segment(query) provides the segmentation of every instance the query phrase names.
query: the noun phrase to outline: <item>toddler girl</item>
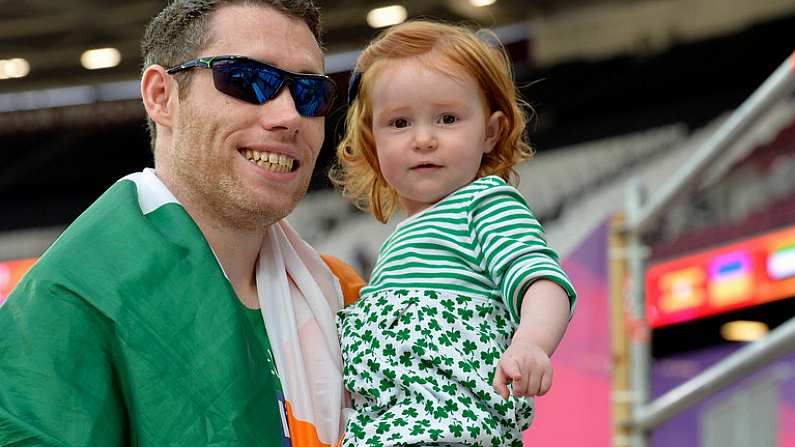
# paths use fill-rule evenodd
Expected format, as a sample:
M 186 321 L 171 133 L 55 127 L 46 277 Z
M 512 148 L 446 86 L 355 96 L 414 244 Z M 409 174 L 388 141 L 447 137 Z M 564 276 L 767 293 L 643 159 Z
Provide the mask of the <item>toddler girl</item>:
M 505 53 L 466 28 L 417 20 L 392 27 L 363 49 L 350 84 L 346 134 L 338 149 L 338 163 L 330 176 L 357 205 L 385 223 L 398 208 L 406 217 L 382 246 L 370 280 L 356 303 L 340 312 L 338 320 L 344 364 L 344 384 L 351 394 L 352 406 L 348 418 L 343 446 L 434 445 L 521 446 L 521 433 L 534 417 L 532 396 L 544 394 L 550 388 L 552 371 L 549 358 L 563 335 L 574 306 L 575 292 L 525 200 L 512 185 L 515 164 L 533 156 L 525 137 L 526 120 Z

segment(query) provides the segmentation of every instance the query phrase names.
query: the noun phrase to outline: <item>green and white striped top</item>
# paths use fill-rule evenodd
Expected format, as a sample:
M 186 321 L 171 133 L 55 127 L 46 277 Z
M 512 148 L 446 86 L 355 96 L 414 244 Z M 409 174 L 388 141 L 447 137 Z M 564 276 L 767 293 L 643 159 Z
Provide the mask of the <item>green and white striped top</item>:
M 519 311 L 524 293 L 533 281 L 543 278 L 554 281 L 565 289 L 570 299 L 570 308 L 573 313 L 576 293 L 569 279 L 560 267 L 557 253 L 547 245 L 542 228 L 519 191 L 497 176 L 489 176 L 477 180 L 451 194 L 432 206 L 403 221 L 382 245 L 368 285 L 361 290 L 361 297 L 384 289 L 401 288 L 416 288 L 448 291 L 464 295 L 486 297 L 503 301 L 515 321 L 519 322 Z

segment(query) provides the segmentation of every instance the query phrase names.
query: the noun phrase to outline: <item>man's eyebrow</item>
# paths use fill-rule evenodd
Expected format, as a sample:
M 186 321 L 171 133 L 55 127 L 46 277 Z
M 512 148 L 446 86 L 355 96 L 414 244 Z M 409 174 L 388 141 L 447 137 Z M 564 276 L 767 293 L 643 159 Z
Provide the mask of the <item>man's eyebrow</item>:
M 312 63 L 308 61 L 295 65 L 301 68 L 296 69 L 285 67 L 283 64 L 277 63 L 272 60 L 268 58 L 256 57 L 248 56 L 244 56 L 251 60 L 267 64 L 283 70 L 284 70 L 300 74 L 326 74 L 322 71 L 319 71 L 315 68 L 311 67 Z
M 252 59 L 283 69 L 289 71 L 301 74 L 321 74 L 325 75 L 325 65 L 322 60 L 318 65 L 315 61 L 307 60 L 297 61 L 293 67 L 299 67 L 297 68 L 289 68 L 268 58 L 256 58 L 252 57 Z

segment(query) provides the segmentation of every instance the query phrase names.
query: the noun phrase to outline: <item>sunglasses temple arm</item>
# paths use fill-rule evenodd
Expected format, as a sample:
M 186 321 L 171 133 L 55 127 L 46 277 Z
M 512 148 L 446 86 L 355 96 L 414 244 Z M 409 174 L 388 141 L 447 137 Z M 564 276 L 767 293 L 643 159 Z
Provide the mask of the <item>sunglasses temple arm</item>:
M 166 70 L 167 74 L 172 74 L 189 69 L 196 67 L 210 67 L 206 62 L 199 59 L 196 59 Z

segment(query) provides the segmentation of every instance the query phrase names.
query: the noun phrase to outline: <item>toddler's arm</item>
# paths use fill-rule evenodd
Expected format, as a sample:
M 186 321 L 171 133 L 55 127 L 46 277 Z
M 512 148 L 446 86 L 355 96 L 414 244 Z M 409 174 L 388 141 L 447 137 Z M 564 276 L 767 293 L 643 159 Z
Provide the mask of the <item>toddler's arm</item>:
M 508 384 L 512 383 L 513 395 L 518 396 L 539 396 L 545 394 L 551 386 L 552 372 L 550 357 L 558 345 L 567 327 L 570 313 L 568 297 L 564 289 L 554 282 L 546 279 L 541 279 L 534 282 L 524 294 L 521 306 L 519 325 L 508 348 L 502 356 L 497 365 L 493 383 L 494 389 L 506 400 L 509 396 Z

